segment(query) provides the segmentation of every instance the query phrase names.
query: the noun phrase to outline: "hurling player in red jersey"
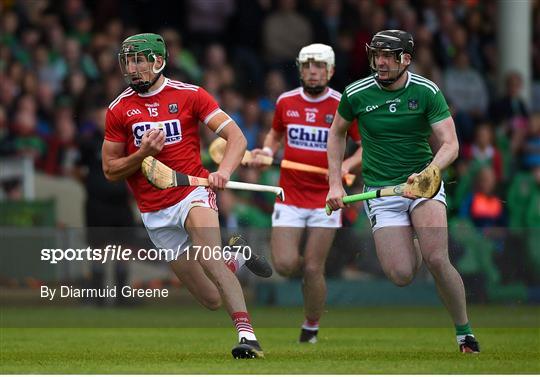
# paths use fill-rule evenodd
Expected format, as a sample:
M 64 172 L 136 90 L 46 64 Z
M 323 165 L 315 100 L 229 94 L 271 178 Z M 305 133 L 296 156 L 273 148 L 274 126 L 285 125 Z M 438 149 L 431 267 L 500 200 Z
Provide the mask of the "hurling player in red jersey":
M 119 61 L 122 72 L 130 87 L 122 93 L 111 103 L 107 112 L 105 138 L 102 149 L 103 169 L 106 178 L 114 181 L 126 179 L 135 196 L 145 226 L 152 241 L 157 248 L 172 250 L 165 257 L 176 275 L 199 302 L 211 310 L 217 310 L 223 303 L 231 316 L 239 335 L 239 344 L 232 349 L 234 358 L 247 358 L 262 357 L 263 353 L 253 331 L 247 311 L 241 286 L 234 273 L 245 264 L 251 271 L 262 276 L 269 276 L 272 270 L 264 259 L 254 255 L 248 260 L 239 252 L 226 262 L 218 255 L 201 252 L 196 257 L 195 249 L 222 250 L 215 193 L 212 189 L 223 189 L 231 174 L 239 164 L 246 148 L 246 140 L 240 129 L 230 117 L 220 109 L 215 100 L 202 88 L 166 78 L 161 74 L 167 62 L 167 51 L 163 38 L 156 34 L 146 33 L 132 36 L 123 41 L 119 55 Z M 140 171 L 141 163 L 146 156 L 153 156 L 175 170 L 193 176 L 208 177 L 210 187 L 176 187 L 161 191 L 150 185 Z M 227 147 L 219 170 L 210 174 L 203 168 L 200 157 L 200 143 L 198 133 L 199 121 L 227 140 Z
M 326 216 L 325 204 L 328 182 L 324 175 L 282 168 L 280 176 L 280 184 L 287 194 L 284 202 L 276 200 L 272 220 L 271 250 L 274 267 L 282 276 L 303 276 L 304 311 L 305 317 L 300 336 L 300 342 L 315 343 L 326 297 L 326 285 L 324 277 L 325 262 L 336 232 L 336 228 L 341 227 L 341 213 Z M 312 44 L 301 49 L 297 61 L 302 86 L 289 92 L 285 92 L 278 98 L 272 128 L 265 138 L 263 148 L 251 151 L 254 156 L 264 155 L 273 156 L 284 140 L 284 159 L 311 165 L 327 168 L 326 145 L 329 131 L 341 97 L 340 93 L 327 86 L 334 72 L 335 60 L 334 53 L 331 47 L 323 44 Z M 343 162 L 344 174 L 355 167 L 361 165 L 361 147 L 352 156 Z M 308 229 L 305 249 L 302 257 L 299 248 L 305 227 Z M 360 137 L 355 124 L 350 129 L 350 135 L 360 146 Z M 250 166 L 258 167 L 262 166 L 256 159 Z

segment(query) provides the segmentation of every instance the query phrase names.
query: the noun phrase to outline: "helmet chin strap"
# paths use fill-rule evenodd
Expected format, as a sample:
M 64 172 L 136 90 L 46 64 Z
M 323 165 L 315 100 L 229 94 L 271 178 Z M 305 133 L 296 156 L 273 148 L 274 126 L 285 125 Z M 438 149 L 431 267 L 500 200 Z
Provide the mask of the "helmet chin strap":
M 156 60 L 154 60 L 154 64 L 152 66 L 152 72 L 157 75 L 150 81 L 144 81 L 138 84 L 135 84 L 131 83 L 130 86 L 132 89 L 138 93 L 145 93 L 155 84 L 162 74 L 164 67 L 165 69 L 166 61 L 163 61 L 163 65 L 158 69 L 155 68 L 156 62 Z
M 399 79 L 404 73 L 407 69 L 407 66 L 404 66 L 406 67 L 402 69 L 395 78 L 391 79 L 390 78 L 388 79 L 382 80 L 384 79 L 380 79 L 378 73 L 375 76 L 376 81 L 382 86 L 385 87 L 387 87 L 391 85 Z M 391 71 L 396 71 L 400 69 L 398 68 L 398 69 L 393 70 Z

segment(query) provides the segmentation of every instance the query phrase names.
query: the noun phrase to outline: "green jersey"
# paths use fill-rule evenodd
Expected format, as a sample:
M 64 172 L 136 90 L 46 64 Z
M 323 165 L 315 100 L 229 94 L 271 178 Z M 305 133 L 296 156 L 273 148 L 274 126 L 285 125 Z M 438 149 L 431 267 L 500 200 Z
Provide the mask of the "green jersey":
M 410 174 L 420 172 L 432 160 L 433 156 L 428 140 L 431 133 L 431 126 L 451 116 L 445 99 L 437 86 L 431 81 L 416 74 L 407 72 L 408 78 L 404 87 L 393 91 L 382 89 L 372 75 L 347 86 L 342 96 L 338 109 L 339 114 L 347 121 L 357 120 L 362 139 L 363 153 L 363 175 L 365 184 L 374 187 L 402 184 Z

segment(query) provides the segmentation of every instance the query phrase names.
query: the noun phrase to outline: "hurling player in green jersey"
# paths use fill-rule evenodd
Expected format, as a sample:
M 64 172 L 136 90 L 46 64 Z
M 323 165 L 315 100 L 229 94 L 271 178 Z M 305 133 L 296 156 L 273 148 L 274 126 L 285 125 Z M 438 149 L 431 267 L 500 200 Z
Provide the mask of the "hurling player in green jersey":
M 333 209 L 344 208 L 342 198 L 345 194 L 341 180 L 341 166 L 345 144 L 346 131 L 353 120 L 357 118 L 362 138 L 363 154 L 363 176 L 367 191 L 411 180 L 430 163 L 443 170 L 457 158 L 459 148 L 454 123 L 443 95 L 433 82 L 408 71 L 412 59 L 414 43 L 411 34 L 398 30 L 387 30 L 377 33 L 366 47 L 373 75 L 350 84 L 344 91 L 329 134 L 328 149 L 329 173 L 329 191 L 326 203 Z M 439 293 L 455 324 L 457 341 L 460 351 L 466 353 L 479 353 L 479 346 L 472 332 L 467 315 L 464 285 L 460 275 L 449 261 L 446 209 L 444 185 L 440 190 L 433 199 L 409 197 L 383 197 L 366 201 L 365 208 L 371 222 L 378 258 L 387 277 L 398 286 L 408 285 L 413 279 L 423 259 L 434 278 Z M 416 252 L 413 240 L 413 234 L 417 235 L 421 256 Z M 435 149 L 433 154 L 429 141 L 433 135 Z

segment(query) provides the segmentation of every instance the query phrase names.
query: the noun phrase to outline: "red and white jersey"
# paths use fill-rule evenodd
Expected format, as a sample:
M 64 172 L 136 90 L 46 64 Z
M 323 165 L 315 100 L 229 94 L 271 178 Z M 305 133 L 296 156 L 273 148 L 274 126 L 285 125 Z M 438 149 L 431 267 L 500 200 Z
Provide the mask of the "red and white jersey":
M 275 131 L 285 134 L 284 159 L 325 168 L 328 168 L 327 153 L 327 144 L 329 129 L 332 123 L 342 94 L 330 88 L 324 95 L 315 99 L 307 96 L 302 87 L 284 93 L 278 98 L 272 127 Z M 280 185 L 285 191 L 285 203 L 303 208 L 324 208 L 329 186 L 325 175 L 288 169 L 281 169 L 280 178 Z M 356 121 L 351 124 L 348 133 L 355 142 L 361 141 Z
M 215 100 L 202 88 L 165 78 L 164 84 L 154 91 L 149 93 L 139 94 L 130 88 L 121 93 L 109 106 L 106 117 L 105 139 L 112 142 L 125 143 L 126 155 L 134 154 L 139 148 L 142 136 L 149 129 L 161 128 L 166 134 L 165 144 L 161 152 L 155 157 L 168 166 L 177 171 L 194 176 L 207 177 L 209 173 L 202 165 L 200 155 L 199 122 L 207 123 L 214 115 L 221 111 Z M 139 208 L 141 212 L 152 212 L 172 206 L 186 197 L 196 187 L 176 187 L 161 191 L 149 184 L 140 170 L 127 179 L 129 185 L 134 194 Z

